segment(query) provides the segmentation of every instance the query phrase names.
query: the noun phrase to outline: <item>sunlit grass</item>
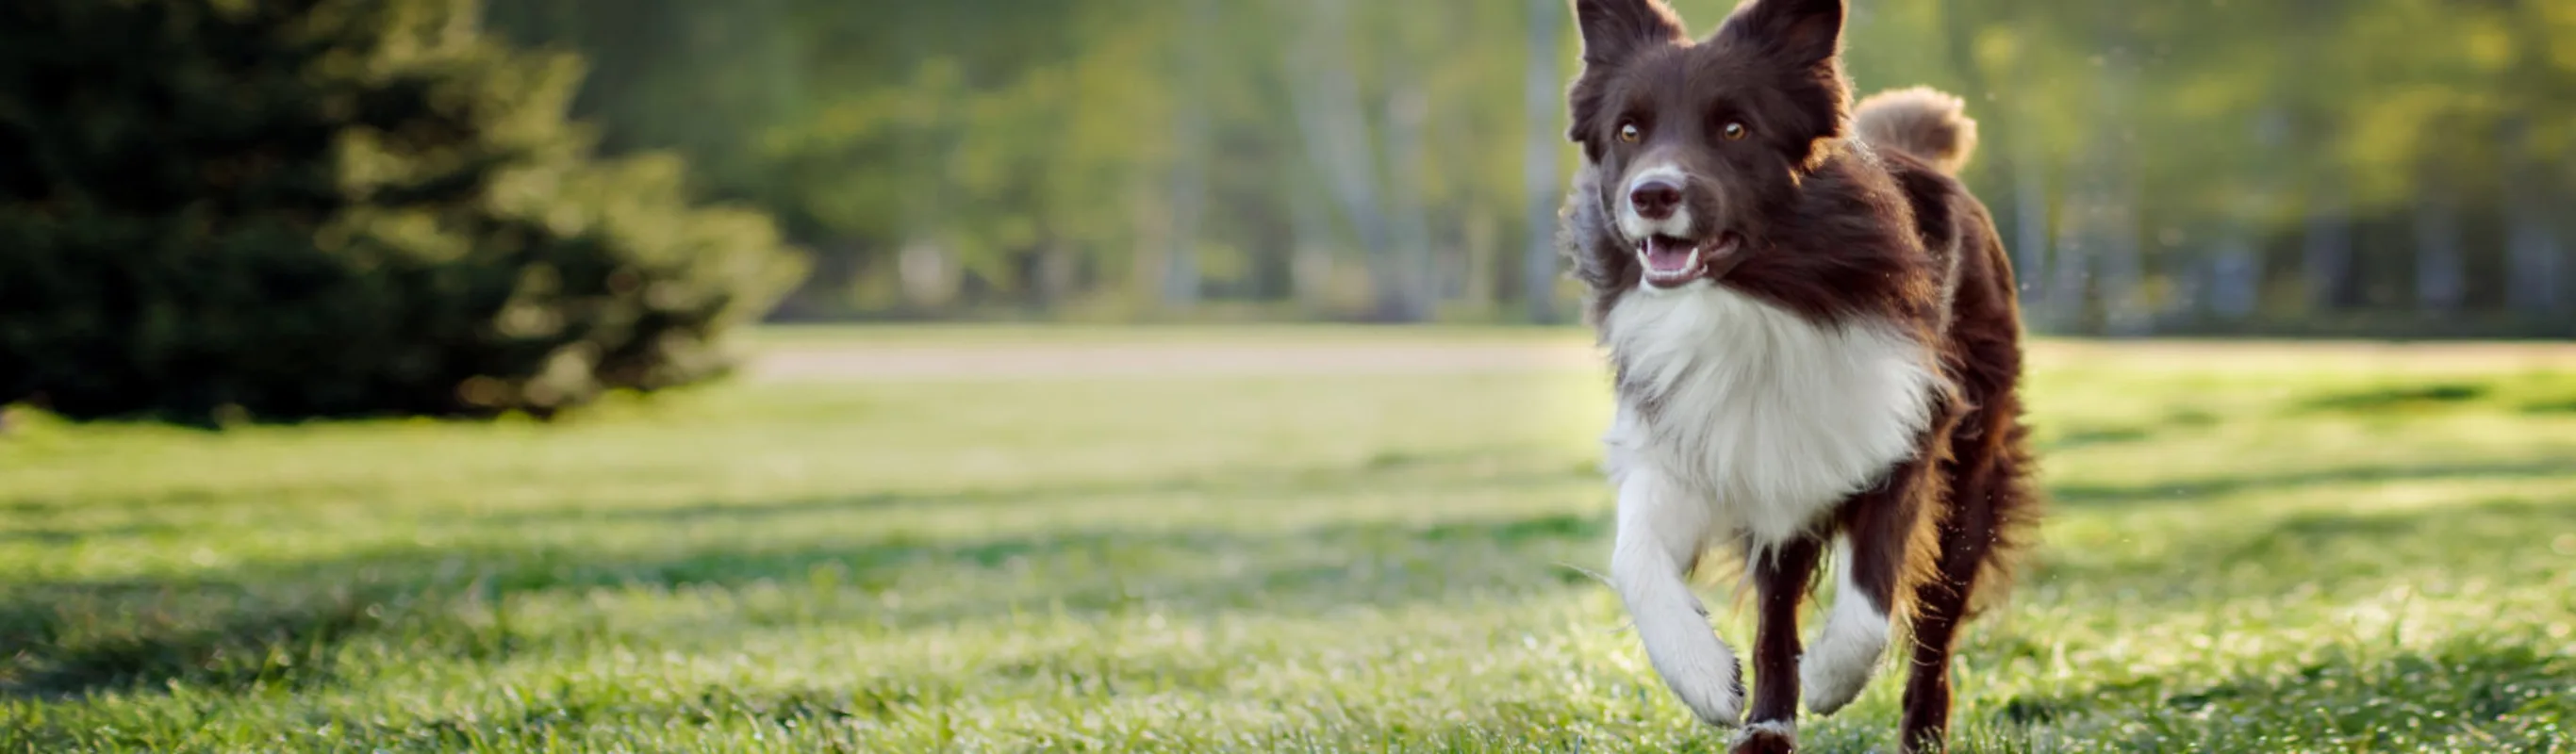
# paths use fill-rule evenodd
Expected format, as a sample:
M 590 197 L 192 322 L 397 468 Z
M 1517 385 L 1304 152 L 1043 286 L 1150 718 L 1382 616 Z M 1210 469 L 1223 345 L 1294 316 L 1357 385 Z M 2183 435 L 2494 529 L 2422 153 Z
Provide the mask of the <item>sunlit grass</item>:
M 612 406 L 560 426 L 399 422 L 231 431 L 64 425 L 21 415 L 0 457 L 0 750 L 1193 751 L 1712 751 L 1724 740 L 1693 725 L 1647 670 L 1612 596 L 1582 571 L 1604 560 L 1610 504 L 1593 445 L 1608 409 L 1598 374 L 1569 370 L 1326 375 L 754 382 Z M 1983 751 L 2560 751 L 2576 725 L 2576 407 L 2576 371 L 2517 357 L 2438 367 L 2328 349 L 2287 360 L 2226 348 L 2186 359 L 2043 349 L 2033 395 L 2054 511 L 2044 551 L 2013 602 L 1974 630 L 1958 668 L 1963 749 Z M 1883 681 L 1848 712 L 1802 723 L 1811 751 L 1889 750 L 1898 684 Z M 770 347 L 937 347 L 920 333 L 817 330 L 765 334 Z M 1579 349 L 1580 336 L 1461 335 L 1451 340 L 1366 330 L 1358 343 L 1530 342 Z M 1292 334 L 1165 331 L 1152 342 L 1332 342 L 1329 330 Z M 1104 329 L 1048 344 L 1129 342 Z M 1740 645 L 1750 624 L 1731 614 L 1721 626 Z

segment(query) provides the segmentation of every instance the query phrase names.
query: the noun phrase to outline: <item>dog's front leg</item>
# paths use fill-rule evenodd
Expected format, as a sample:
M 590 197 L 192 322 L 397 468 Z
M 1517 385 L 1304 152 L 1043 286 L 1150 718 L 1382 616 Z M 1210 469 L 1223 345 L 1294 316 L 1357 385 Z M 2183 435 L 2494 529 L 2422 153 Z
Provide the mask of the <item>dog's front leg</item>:
M 1611 576 L 1654 668 L 1673 692 L 1699 719 L 1713 726 L 1734 727 L 1740 723 L 1743 693 L 1738 662 L 1732 650 L 1712 632 L 1704 607 L 1689 588 L 1687 578 L 1707 546 L 1711 526 L 1709 502 L 1687 496 L 1660 475 L 1646 469 L 1626 473 L 1619 486 L 1617 534 L 1611 560 Z
M 1749 723 L 1732 750 L 1733 754 L 1775 754 L 1795 751 L 1800 679 L 1799 667 L 1798 611 L 1813 576 L 1822 546 L 1813 537 L 1800 537 L 1769 548 L 1758 548 L 1748 565 L 1759 598 L 1759 618 L 1753 651 L 1754 687 Z

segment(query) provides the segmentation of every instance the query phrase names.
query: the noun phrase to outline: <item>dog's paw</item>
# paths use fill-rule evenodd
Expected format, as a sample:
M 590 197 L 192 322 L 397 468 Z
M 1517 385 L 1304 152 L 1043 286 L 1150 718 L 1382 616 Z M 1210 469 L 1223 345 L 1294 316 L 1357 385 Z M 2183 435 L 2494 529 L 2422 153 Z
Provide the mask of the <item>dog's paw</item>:
M 1717 656 L 1687 672 L 1675 672 L 1664 677 L 1664 684 L 1682 704 L 1682 708 L 1689 708 L 1692 717 L 1717 728 L 1733 728 L 1744 725 L 1744 673 L 1737 667 L 1733 656 Z
M 1802 658 L 1799 667 L 1801 695 L 1806 708 L 1817 715 L 1830 715 L 1851 703 L 1865 690 L 1873 675 L 1874 666 L 1885 645 L 1885 634 L 1881 631 L 1856 631 L 1836 633 L 1837 626 L 1829 624 L 1825 640 Z
M 1730 748 L 1731 754 L 1790 754 L 1796 750 L 1796 737 L 1794 724 L 1786 722 L 1761 722 L 1747 726 L 1738 734 Z
M 1734 728 L 1742 724 L 1744 691 L 1740 679 L 1740 671 L 1729 662 L 1721 673 L 1686 674 L 1670 679 L 1669 686 L 1682 703 L 1703 723 L 1719 728 Z
M 1842 668 L 1821 667 L 1806 663 L 1801 669 L 1801 688 L 1804 705 L 1809 711 L 1820 716 L 1830 716 L 1855 700 L 1868 683 L 1868 676 L 1854 673 Z

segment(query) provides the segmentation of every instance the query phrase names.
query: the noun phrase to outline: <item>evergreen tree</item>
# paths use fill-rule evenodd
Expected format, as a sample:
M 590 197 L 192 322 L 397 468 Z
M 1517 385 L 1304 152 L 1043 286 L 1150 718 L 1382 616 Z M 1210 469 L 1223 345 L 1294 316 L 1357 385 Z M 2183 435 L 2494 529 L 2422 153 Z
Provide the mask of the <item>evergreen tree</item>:
M 657 389 L 709 378 L 727 366 L 716 344 L 726 327 L 759 317 L 802 274 L 804 262 L 759 212 L 690 206 L 675 159 L 647 154 L 607 163 L 590 159 L 589 137 L 564 118 L 580 72 L 574 58 L 517 53 L 482 36 L 472 0 L 24 0 L 0 8 L 0 403 L 31 399 L 73 418 L 142 416 L 198 422 L 237 412 L 265 419 L 400 413 L 553 412 L 615 389 Z

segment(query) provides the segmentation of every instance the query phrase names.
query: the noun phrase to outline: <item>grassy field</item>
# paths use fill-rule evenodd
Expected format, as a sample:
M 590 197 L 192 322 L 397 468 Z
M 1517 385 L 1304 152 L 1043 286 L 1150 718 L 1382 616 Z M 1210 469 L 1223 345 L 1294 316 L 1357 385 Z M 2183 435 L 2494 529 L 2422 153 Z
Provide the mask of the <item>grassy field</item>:
M 15 419 L 0 458 L 0 751 L 1715 751 L 1723 739 L 1695 726 L 1652 677 L 1608 590 L 1584 573 L 1605 561 L 1611 496 L 1595 470 L 1607 396 L 1578 335 L 1302 331 L 1085 333 L 1035 346 L 1028 331 L 951 339 L 893 330 L 765 333 L 779 359 L 737 384 L 609 406 L 559 426 L 398 422 L 204 432 Z M 2015 602 L 1970 633 L 1958 671 L 1964 751 L 2576 751 L 2576 361 L 2567 345 L 2425 350 L 2300 346 L 2046 344 L 2032 392 L 2056 514 Z M 1885 674 L 1860 704 L 1801 731 L 1812 751 L 1888 750 L 1897 690 Z M 1219 346 L 1249 357 L 1194 370 L 1104 368 Z M 1728 612 L 1720 629 L 1742 646 L 1749 622 Z

